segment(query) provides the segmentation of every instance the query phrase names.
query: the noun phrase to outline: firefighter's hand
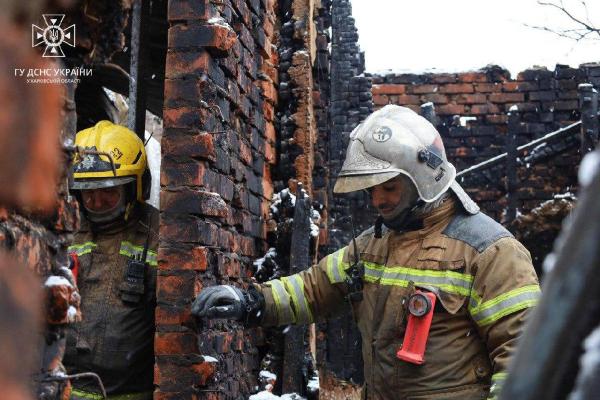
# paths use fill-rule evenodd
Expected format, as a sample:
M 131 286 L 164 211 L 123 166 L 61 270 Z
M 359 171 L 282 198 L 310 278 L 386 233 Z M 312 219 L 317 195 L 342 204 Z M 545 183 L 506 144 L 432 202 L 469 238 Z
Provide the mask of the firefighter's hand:
M 192 304 L 192 314 L 200 318 L 219 319 L 232 319 L 240 321 L 244 319 L 246 312 L 247 303 L 245 294 L 239 289 L 233 286 L 225 285 L 219 285 L 204 288 Z

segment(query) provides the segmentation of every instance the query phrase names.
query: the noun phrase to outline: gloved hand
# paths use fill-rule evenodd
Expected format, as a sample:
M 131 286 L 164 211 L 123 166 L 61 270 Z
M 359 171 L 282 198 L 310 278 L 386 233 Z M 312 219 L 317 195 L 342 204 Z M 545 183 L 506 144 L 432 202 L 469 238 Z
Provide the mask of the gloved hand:
M 248 291 L 243 291 L 234 286 L 226 285 L 218 285 L 204 288 L 192 304 L 192 314 L 199 318 L 220 319 L 220 318 L 240 321 L 247 325 L 253 325 L 259 322 L 262 310 L 264 307 L 264 298 L 252 285 Z

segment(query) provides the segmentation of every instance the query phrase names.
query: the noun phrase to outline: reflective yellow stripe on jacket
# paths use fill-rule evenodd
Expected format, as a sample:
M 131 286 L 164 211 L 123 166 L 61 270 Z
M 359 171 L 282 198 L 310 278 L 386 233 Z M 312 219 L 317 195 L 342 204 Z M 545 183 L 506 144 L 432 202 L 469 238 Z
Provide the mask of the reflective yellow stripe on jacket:
M 119 253 L 122 255 L 133 258 L 139 258 L 142 256 L 144 248 L 143 246 L 137 246 L 127 241 L 122 241 Z M 146 261 L 150 266 L 157 266 L 157 253 L 149 249 L 147 250 Z
M 365 273 L 363 281 L 385 285 L 407 287 L 411 281 L 417 286 L 431 286 L 447 293 L 452 293 L 464 296 L 470 296 L 468 308 L 473 319 L 479 326 L 489 325 L 503 317 L 524 309 L 532 307 L 537 304 L 540 294 L 539 285 L 530 285 L 515 289 L 486 301 L 482 301 L 473 288 L 474 277 L 472 275 L 448 270 L 436 270 L 420 269 L 397 266 L 388 266 L 364 261 Z M 330 283 L 344 283 L 347 277 L 346 270 L 350 264 L 342 261 L 347 248 L 345 247 L 327 256 L 326 265 L 326 270 Z
M 537 304 L 541 293 L 538 285 L 529 285 L 520 288 L 511 290 L 492 299 L 484 302 L 473 291 L 469 304 L 469 310 L 472 317 L 477 324 L 481 326 L 490 324 L 505 316 L 520 310 L 532 307 Z
M 411 281 L 417 286 L 432 286 L 448 293 L 454 293 L 466 296 L 470 295 L 473 277 L 470 275 L 447 270 L 437 270 L 417 269 L 397 266 L 387 267 L 382 265 L 371 263 L 364 263 L 365 267 L 365 275 L 364 280 L 368 282 L 396 286 L 407 287 Z
M 78 256 L 80 256 L 91 253 L 92 250 L 97 246 L 95 243 L 91 242 L 86 242 L 82 244 L 74 244 L 68 247 L 68 252 L 73 253 L 74 253 Z
M 109 400 L 146 400 L 152 398 L 152 394 L 151 390 L 146 392 L 132 393 L 116 395 L 110 395 L 106 398 Z M 101 394 L 92 392 L 84 391 L 76 388 L 72 388 L 71 397 L 83 399 L 96 400 L 103 400 L 105 399 Z

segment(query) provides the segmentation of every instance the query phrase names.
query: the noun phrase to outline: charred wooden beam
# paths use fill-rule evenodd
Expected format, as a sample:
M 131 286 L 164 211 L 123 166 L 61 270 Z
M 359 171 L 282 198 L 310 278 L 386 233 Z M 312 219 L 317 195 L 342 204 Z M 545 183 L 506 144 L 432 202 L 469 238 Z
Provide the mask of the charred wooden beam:
M 591 84 L 581 84 L 578 86 L 579 96 L 579 103 L 581 111 L 582 126 L 581 127 L 581 155 L 583 156 L 594 149 L 598 145 L 599 135 L 598 108 L 598 93 Z
M 149 0 L 135 0 L 132 6 L 131 33 L 130 52 L 131 50 L 129 93 L 129 102 L 128 127 L 144 141 L 146 109 L 146 87 L 145 83 L 146 59 L 146 28 L 148 24 L 149 12 Z
M 517 163 L 518 152 L 517 147 L 517 139 L 520 122 L 520 118 L 518 110 L 514 105 L 508 114 L 508 130 L 506 140 L 506 152 L 507 156 L 506 163 L 506 187 L 508 202 L 505 222 L 509 224 L 515 219 L 518 198 Z
M 294 214 L 294 219 L 292 231 L 292 237 L 290 253 L 290 275 L 300 272 L 308 268 L 311 262 L 310 257 L 310 199 L 305 195 L 301 184 L 298 184 Z M 286 332 L 284 350 L 283 373 L 283 382 L 282 387 L 283 393 L 303 393 L 303 377 L 302 373 L 305 356 L 305 348 L 304 341 L 307 331 L 306 326 L 290 326 Z

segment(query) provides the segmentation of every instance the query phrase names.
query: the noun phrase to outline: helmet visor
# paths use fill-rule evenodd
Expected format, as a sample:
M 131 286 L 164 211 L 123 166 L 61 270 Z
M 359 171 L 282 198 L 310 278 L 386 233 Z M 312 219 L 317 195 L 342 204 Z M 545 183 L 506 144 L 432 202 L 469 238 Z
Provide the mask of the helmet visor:
M 334 193 L 347 193 L 369 188 L 385 182 L 395 177 L 400 174 L 398 171 L 391 171 L 389 172 L 385 172 L 374 174 L 350 175 L 338 177 L 333 190 Z
M 128 184 L 126 183 L 134 182 L 136 178 L 132 176 L 128 176 L 124 177 L 107 178 L 99 179 L 83 179 L 75 180 L 71 188 L 71 189 L 76 190 L 88 190 L 95 189 L 108 188 Z

